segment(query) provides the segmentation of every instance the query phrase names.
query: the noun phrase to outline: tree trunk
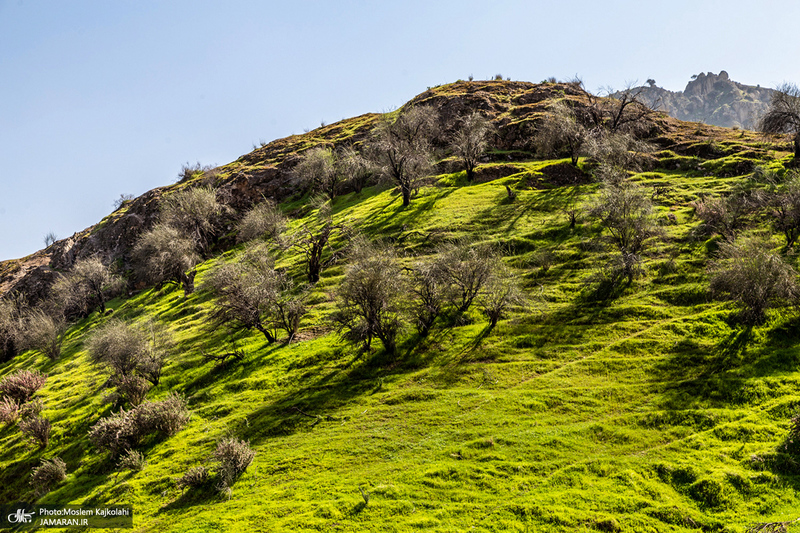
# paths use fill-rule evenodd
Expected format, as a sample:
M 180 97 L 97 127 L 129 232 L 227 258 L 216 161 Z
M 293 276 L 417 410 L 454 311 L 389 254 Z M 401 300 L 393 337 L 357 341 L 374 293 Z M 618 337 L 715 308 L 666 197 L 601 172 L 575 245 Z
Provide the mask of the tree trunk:
M 183 287 L 185 296 L 187 296 L 193 293 L 195 288 L 194 284 L 194 280 L 197 272 L 193 268 L 190 272 L 181 274 L 181 283 Z
M 258 330 L 263 333 L 268 343 L 270 344 L 276 341 L 276 337 L 270 333 L 268 329 L 266 329 L 263 325 L 259 324 L 255 326 L 257 330 Z
M 403 184 L 402 186 L 401 184 L 401 189 L 403 201 L 403 205 L 404 207 L 410 205 L 411 190 L 410 186 Z

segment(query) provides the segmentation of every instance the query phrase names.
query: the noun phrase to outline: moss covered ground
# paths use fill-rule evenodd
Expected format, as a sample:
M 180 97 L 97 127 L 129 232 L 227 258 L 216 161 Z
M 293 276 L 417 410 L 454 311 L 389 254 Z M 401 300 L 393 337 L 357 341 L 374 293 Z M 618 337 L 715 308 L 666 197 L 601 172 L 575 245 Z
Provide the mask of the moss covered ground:
M 486 183 L 466 184 L 462 173 L 439 176 L 404 208 L 396 191 L 375 187 L 336 199 L 332 218 L 369 236 L 390 241 L 410 259 L 431 254 L 437 243 L 461 238 L 498 244 L 530 301 L 492 329 L 476 309 L 462 325 L 439 327 L 422 340 L 408 327 L 402 335 L 398 357 L 388 358 L 380 349 L 366 355 L 339 339 L 330 321 L 344 268 L 341 262 L 327 269 L 309 296 L 310 310 L 295 341 L 268 345 L 259 332 L 232 332 L 209 325 L 214 300 L 201 290 L 186 298 L 177 286 L 152 289 L 110 303 L 115 316 L 137 321 L 155 319 L 172 331 L 179 343 L 150 399 L 161 399 L 174 390 L 186 396 L 193 416 L 188 426 L 173 437 L 143 443 L 147 464 L 141 472 L 117 472 L 114 459 L 93 449 L 86 436 L 90 426 L 113 411 L 103 400 L 108 373 L 90 363 L 83 343 L 106 318 L 93 315 L 69 329 L 63 355 L 55 362 L 31 350 L 0 367 L 0 376 L 22 368 L 37 368 L 50 375 L 39 396 L 53 425 L 51 442 L 44 451 L 26 443 L 16 427 L 0 427 L 0 500 L 32 499 L 29 472 L 44 457 L 59 456 L 67 462 L 68 478 L 38 502 L 83 504 L 122 503 L 135 506 L 134 531 L 631 531 L 744 531 L 751 523 L 795 520 L 800 514 L 800 468 L 792 457 L 779 451 L 800 402 L 800 317 L 790 309 L 771 310 L 765 324 L 750 328 L 735 323 L 733 305 L 710 298 L 706 269 L 718 238 L 698 237 L 691 202 L 706 194 L 721 194 L 740 180 L 741 156 L 724 156 L 715 163 L 691 158 L 691 169 L 675 169 L 672 160 L 632 178 L 652 190 L 664 235 L 646 250 L 643 276 L 600 299 L 595 279 L 614 250 L 597 224 L 585 214 L 598 185 L 551 186 L 541 182 L 540 168 L 565 161 L 519 163 L 520 173 Z M 174 483 L 188 468 L 207 464 L 217 440 L 230 435 L 249 441 L 257 457 L 227 496 L 213 489 L 182 490 Z M 280 255 L 279 264 L 302 279 L 302 256 L 291 248 Z M 222 365 L 204 361 L 203 353 L 222 353 L 241 348 L 247 358 Z M 198 283 L 215 263 L 233 259 L 241 247 L 201 264 Z M 566 210 L 578 210 L 577 225 L 570 230 Z M 508 200 L 505 185 L 517 189 L 516 200 Z

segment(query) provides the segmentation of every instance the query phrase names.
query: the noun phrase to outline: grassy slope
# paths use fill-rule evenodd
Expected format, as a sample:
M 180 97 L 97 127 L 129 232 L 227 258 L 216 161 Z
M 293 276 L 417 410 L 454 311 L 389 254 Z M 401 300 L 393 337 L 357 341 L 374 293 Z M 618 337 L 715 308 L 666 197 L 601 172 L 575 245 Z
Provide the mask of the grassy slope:
M 142 320 L 151 315 L 169 326 L 182 342 L 151 399 L 175 390 L 188 395 L 193 416 L 190 426 L 172 438 L 144 446 L 149 465 L 140 473 L 116 473 L 111 459 L 92 450 L 85 435 L 91 425 L 111 411 L 102 401 L 106 374 L 91 366 L 81 343 L 102 319 L 93 317 L 71 329 L 63 357 L 52 363 L 36 352 L 23 353 L 0 372 L 35 366 L 51 375 L 40 394 L 55 428 L 49 447 L 43 453 L 25 444 L 16 428 L 0 428 L 1 500 L 8 501 L 28 492 L 27 475 L 41 457 L 60 456 L 68 462 L 69 479 L 40 502 L 77 503 L 121 502 L 135 505 L 137 531 L 206 531 L 216 526 L 241 531 L 332 530 L 355 531 L 617 531 L 743 530 L 751 522 L 797 518 L 799 476 L 772 458 L 800 398 L 796 316 L 773 311 L 768 324 L 749 331 L 728 323 L 731 307 L 708 298 L 704 269 L 714 244 L 688 238 L 694 224 L 688 204 L 701 192 L 720 192 L 736 179 L 676 171 L 643 173 L 635 177 L 647 185 L 670 183 L 670 190 L 658 200 L 660 219 L 673 212 L 679 223 L 665 226 L 666 236 L 646 257 L 646 275 L 613 301 L 592 302 L 588 282 L 610 250 L 586 217 L 570 232 L 563 208 L 591 201 L 596 185 L 521 190 L 516 202 L 506 203 L 504 185 L 522 183 L 545 162 L 522 163 L 525 174 L 465 187 L 458 175 L 445 176 L 403 209 L 392 191 L 372 189 L 337 200 L 335 220 L 350 223 L 368 234 L 393 238 L 410 252 L 425 255 L 436 241 L 468 235 L 479 240 L 500 241 L 531 298 L 531 307 L 490 330 L 475 311 L 472 324 L 436 331 L 422 343 L 408 332 L 397 359 L 361 358 L 331 332 L 325 316 L 334 308 L 332 293 L 344 273 L 341 265 L 328 269 L 311 295 L 314 308 L 305 320 L 301 342 L 268 347 L 259 334 L 235 334 L 209 329 L 205 322 L 212 302 L 201 292 L 183 300 L 180 289 L 151 290 L 112 304 L 117 315 Z M 173 483 L 187 469 L 207 462 L 216 440 L 228 434 L 249 440 L 258 454 L 227 500 L 210 490 L 181 493 Z M 219 368 L 202 361 L 201 352 L 227 352 L 234 340 L 250 354 L 246 362 Z M 301 276 L 300 257 L 288 251 L 280 260 Z M 237 250 L 203 264 L 198 281 L 214 262 L 228 260 Z M 359 493 L 360 486 L 371 494 L 367 506 Z

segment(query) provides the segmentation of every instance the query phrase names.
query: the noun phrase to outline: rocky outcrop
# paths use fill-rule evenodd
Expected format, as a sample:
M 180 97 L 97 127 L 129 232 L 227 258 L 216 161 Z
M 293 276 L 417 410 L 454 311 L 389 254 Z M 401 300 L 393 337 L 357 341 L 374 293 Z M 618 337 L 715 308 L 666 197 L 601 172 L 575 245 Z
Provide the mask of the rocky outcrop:
M 638 92 L 642 100 L 655 108 L 663 111 L 680 120 L 710 124 L 725 127 L 738 127 L 748 129 L 754 129 L 758 119 L 766 112 L 773 93 L 772 89 L 746 85 L 731 80 L 728 73 L 723 70 L 719 74 L 705 73 L 695 74 L 682 92 L 672 92 L 657 86 L 653 82 L 650 86 L 636 87 L 629 90 Z
M 186 187 L 201 185 L 213 185 L 222 201 L 240 213 L 265 198 L 281 202 L 303 191 L 291 172 L 305 149 L 322 144 L 335 147 L 362 144 L 383 115 L 366 114 L 315 129 L 302 135 L 294 135 L 266 144 L 230 163 L 195 176 L 188 181 L 154 189 L 124 204 L 97 224 L 28 257 L 19 260 L 0 262 L 0 296 L 12 290 L 24 292 L 32 301 L 41 298 L 58 272 L 69 269 L 77 259 L 98 255 L 107 263 L 115 262 L 125 267 L 129 266 L 130 253 L 139 236 L 153 225 L 158 215 L 158 202 L 163 194 Z M 567 99 L 577 108 L 589 105 L 590 97 L 577 83 L 547 83 L 539 84 L 499 80 L 480 82 L 460 82 L 432 88 L 411 100 L 404 106 L 434 105 L 440 113 L 442 131 L 435 142 L 444 148 L 462 116 L 478 110 L 488 116 L 495 127 L 496 136 L 492 144 L 502 155 L 502 160 L 512 160 L 520 153 L 524 159 L 530 156 L 535 125 L 545 114 L 552 99 Z

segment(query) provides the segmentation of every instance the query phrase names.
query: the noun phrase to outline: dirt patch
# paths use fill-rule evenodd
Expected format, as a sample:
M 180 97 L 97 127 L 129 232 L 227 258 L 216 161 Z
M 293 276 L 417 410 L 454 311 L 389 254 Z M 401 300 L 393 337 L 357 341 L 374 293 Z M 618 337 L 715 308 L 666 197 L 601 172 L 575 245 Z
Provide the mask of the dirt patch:
M 539 180 L 539 189 L 542 185 L 549 186 L 562 186 L 583 184 L 591 182 L 591 175 L 585 173 L 578 168 L 568 163 L 561 163 L 543 167 L 539 172 L 544 176 Z
M 495 165 L 491 166 L 479 167 L 475 169 L 474 183 L 482 183 L 491 181 L 522 172 L 523 170 L 514 165 Z

